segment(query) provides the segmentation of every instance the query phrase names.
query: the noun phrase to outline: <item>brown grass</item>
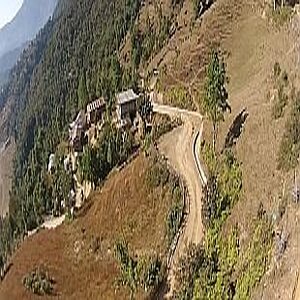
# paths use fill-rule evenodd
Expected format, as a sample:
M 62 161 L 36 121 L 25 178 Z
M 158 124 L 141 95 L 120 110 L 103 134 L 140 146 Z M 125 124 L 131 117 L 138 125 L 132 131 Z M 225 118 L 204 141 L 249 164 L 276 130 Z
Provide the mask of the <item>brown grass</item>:
M 70 224 L 65 224 L 54 230 L 42 231 L 26 240 L 14 256 L 11 269 L 0 286 L 0 299 L 39 299 L 25 289 L 22 284 L 22 279 L 25 274 L 41 265 L 45 266 L 56 282 L 54 290 L 60 299 L 128 299 L 128 293 L 122 289 L 115 293 L 114 284 L 118 271 L 113 255 L 113 247 L 117 238 L 124 234 L 132 249 L 139 253 L 149 253 L 155 252 L 161 255 L 165 254 L 166 245 L 165 232 L 165 219 L 171 200 L 169 195 L 161 187 L 151 192 L 145 182 L 145 173 L 149 163 L 141 154 L 133 163 L 118 173 L 113 173 L 100 191 L 95 192 L 80 212 L 78 218 Z M 47 299 L 52 297 L 43 297 Z

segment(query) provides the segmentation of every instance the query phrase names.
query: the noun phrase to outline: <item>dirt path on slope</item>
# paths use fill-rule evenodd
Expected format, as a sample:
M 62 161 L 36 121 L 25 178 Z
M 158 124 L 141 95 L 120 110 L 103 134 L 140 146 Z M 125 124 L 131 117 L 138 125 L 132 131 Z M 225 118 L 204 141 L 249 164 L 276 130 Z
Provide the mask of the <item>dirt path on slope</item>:
M 172 293 L 174 288 L 175 278 L 174 273 L 177 262 L 184 252 L 187 245 L 191 243 L 199 244 L 203 236 L 203 231 L 201 211 L 201 204 L 202 190 L 201 181 L 194 155 L 194 143 L 198 132 L 202 133 L 202 118 L 200 115 L 192 114 L 189 112 L 184 113 L 182 110 L 177 110 L 181 115 L 183 121 L 183 125 L 175 129 L 171 132 L 163 136 L 159 143 L 159 151 L 167 158 L 169 162 L 185 181 L 188 189 L 189 197 L 189 202 L 188 213 L 185 226 L 179 240 L 171 263 L 169 275 L 170 290 L 167 296 L 168 298 Z M 168 107 L 162 106 L 161 110 L 154 105 L 154 109 L 163 113 L 172 115 L 176 112 L 172 107 L 168 113 Z

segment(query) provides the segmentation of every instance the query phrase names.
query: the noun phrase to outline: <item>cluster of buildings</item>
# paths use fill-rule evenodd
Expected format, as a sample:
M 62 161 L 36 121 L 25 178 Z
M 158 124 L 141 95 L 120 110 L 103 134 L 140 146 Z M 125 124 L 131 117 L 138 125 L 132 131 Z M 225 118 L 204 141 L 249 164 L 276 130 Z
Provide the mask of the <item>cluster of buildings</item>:
M 79 112 L 76 118 L 69 126 L 69 141 L 70 145 L 74 150 L 76 152 L 81 152 L 83 145 L 92 140 L 97 131 L 96 128 L 102 127 L 100 126 L 104 123 L 106 110 L 106 101 L 102 97 L 88 104 L 86 108 L 86 111 L 82 110 Z M 122 127 L 127 126 L 132 124 L 136 118 L 137 114 L 138 103 L 140 96 L 135 93 L 132 89 L 116 94 L 116 107 L 114 115 L 114 121 L 118 127 Z M 89 130 L 93 133 L 89 134 Z

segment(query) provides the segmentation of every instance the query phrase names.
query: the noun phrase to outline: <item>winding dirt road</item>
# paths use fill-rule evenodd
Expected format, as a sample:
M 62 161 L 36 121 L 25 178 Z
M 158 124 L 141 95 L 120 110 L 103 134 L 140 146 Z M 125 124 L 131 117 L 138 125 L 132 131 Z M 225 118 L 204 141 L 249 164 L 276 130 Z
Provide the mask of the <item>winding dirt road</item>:
M 167 298 L 171 296 L 173 292 L 175 280 L 174 272 L 176 264 L 184 252 L 187 245 L 191 243 L 199 244 L 203 236 L 203 230 L 201 212 L 202 183 L 206 183 L 206 178 L 202 169 L 197 163 L 196 153 L 200 142 L 203 128 L 202 116 L 198 113 L 175 108 L 163 105 L 153 104 L 153 108 L 154 112 L 170 115 L 172 117 L 180 116 L 184 124 L 163 136 L 159 143 L 159 150 L 168 160 L 171 165 L 184 179 L 188 189 L 189 197 L 188 208 L 186 222 L 174 253 L 171 263 L 169 274 L 170 291 L 166 296 Z

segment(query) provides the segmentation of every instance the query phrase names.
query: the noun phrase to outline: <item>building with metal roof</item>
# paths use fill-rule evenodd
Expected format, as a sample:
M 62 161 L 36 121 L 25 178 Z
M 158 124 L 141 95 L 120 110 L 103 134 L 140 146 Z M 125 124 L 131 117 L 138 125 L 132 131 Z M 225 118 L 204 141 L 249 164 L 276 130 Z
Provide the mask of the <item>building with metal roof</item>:
M 124 120 L 129 117 L 132 121 L 136 116 L 137 108 L 137 102 L 139 98 L 139 95 L 138 95 L 131 89 L 118 94 L 117 93 L 116 100 L 116 110 L 119 121 Z
M 103 120 L 104 115 L 106 108 L 106 104 L 104 98 L 100 98 L 92 102 L 87 105 L 87 121 L 89 124 L 92 123 L 96 124 L 98 122 Z

